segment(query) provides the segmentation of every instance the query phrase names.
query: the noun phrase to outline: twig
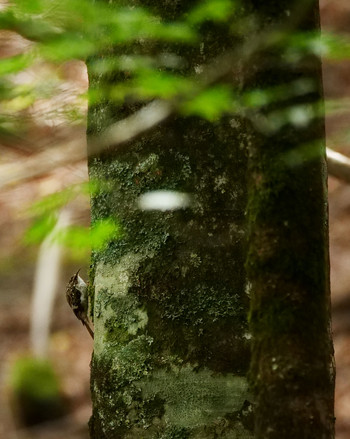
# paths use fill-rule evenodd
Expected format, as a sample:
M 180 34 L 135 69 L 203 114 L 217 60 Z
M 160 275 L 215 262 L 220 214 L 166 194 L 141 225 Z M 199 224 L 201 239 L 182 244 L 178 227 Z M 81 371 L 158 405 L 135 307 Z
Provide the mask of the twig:
M 88 155 L 93 156 L 98 154 L 104 150 L 111 147 L 114 148 L 133 139 L 157 126 L 168 118 L 174 111 L 174 105 L 169 101 L 155 100 L 145 106 L 130 116 L 113 124 L 108 128 L 99 136 L 88 139 Z
M 25 181 L 33 179 L 49 173 L 55 169 L 61 167 L 86 159 L 86 147 L 84 144 L 84 138 L 80 140 L 74 140 L 59 144 L 54 147 L 49 147 L 44 151 L 27 158 L 13 162 L 0 165 L 0 188 L 21 184 Z
M 350 158 L 329 148 L 327 148 L 327 153 L 328 173 L 334 177 L 342 180 L 345 182 L 350 184 Z

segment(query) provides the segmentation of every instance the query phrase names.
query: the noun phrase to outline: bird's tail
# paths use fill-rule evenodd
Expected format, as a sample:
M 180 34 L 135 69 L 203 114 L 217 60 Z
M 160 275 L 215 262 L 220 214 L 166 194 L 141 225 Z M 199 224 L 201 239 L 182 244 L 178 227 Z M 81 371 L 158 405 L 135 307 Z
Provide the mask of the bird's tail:
M 89 324 L 85 319 L 83 322 L 82 320 L 83 325 L 85 326 L 89 333 L 93 340 L 94 338 L 94 333 Z

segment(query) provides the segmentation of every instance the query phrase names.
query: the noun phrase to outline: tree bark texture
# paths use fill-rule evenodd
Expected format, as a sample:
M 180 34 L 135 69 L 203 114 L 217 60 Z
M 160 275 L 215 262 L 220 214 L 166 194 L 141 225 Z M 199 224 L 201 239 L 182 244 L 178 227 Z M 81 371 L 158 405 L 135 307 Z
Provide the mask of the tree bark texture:
M 303 56 L 296 62 L 288 62 L 285 56 L 276 48 L 270 49 L 261 55 L 263 60 L 258 64 L 257 73 L 249 86 L 265 88 L 290 83 L 295 80 L 312 80 L 314 87 L 310 92 L 267 108 L 263 115 L 265 126 L 271 125 L 272 129 L 263 130 L 252 127 L 252 137 L 249 150 L 248 193 L 249 250 L 246 264 L 251 296 L 250 325 L 253 337 L 250 376 L 256 402 L 255 415 L 255 439 L 312 439 L 316 438 L 329 439 L 334 437 L 333 397 L 334 385 L 333 352 L 330 329 L 328 234 L 327 200 L 323 118 L 319 116 L 319 103 L 322 99 L 321 68 L 319 59 L 311 55 Z M 264 24 L 280 20 L 298 24 L 298 31 L 315 31 L 319 29 L 318 1 L 305 2 L 302 8 L 292 8 L 291 1 L 264 1 L 264 7 L 260 9 L 260 2 L 252 2 Z M 309 109 L 311 117 L 300 123 L 287 122 L 278 128 L 273 128 L 277 113 L 292 107 Z M 297 7 L 302 4 L 294 2 Z
M 223 116 L 218 122 L 210 123 L 195 117 L 172 117 L 145 135 L 118 149 L 111 149 L 89 160 L 90 178 L 100 182 L 92 197 L 92 225 L 104 218 L 113 218 L 121 224 L 122 236 L 110 242 L 105 249 L 93 253 L 91 276 L 95 330 L 95 344 L 92 368 L 93 415 L 90 424 L 91 438 L 199 438 L 280 438 L 333 438 L 333 385 L 332 348 L 329 326 L 329 291 L 326 190 L 323 140 L 324 126 L 320 117 L 302 118 L 295 116 L 315 113 L 322 95 L 320 63 L 309 54 L 293 62 L 279 46 L 270 45 L 241 70 L 245 90 L 281 86 L 305 79 L 314 84 L 312 90 L 266 106 L 262 112 L 247 119 Z M 318 7 L 316 2 L 256 1 L 245 2 L 245 12 L 254 14 L 257 20 L 248 23 L 262 23 L 263 30 L 314 31 L 318 25 Z M 235 42 L 224 26 L 204 26 L 203 38 L 196 46 L 135 44 L 129 51 L 177 53 L 187 61 L 182 73 L 194 73 L 197 66 L 205 64 L 234 47 Z M 123 119 L 139 109 L 141 104 L 130 101 L 118 106 L 107 100 L 89 107 L 88 134 L 94 137 L 115 121 Z M 191 206 L 177 211 L 141 211 L 138 204 L 140 196 L 147 192 L 162 189 L 184 192 L 191 195 Z M 141 2 L 166 19 L 175 19 L 191 6 L 188 2 L 164 2 Z M 250 355 L 247 322 L 248 299 L 244 263 L 245 258 L 249 280 L 248 292 L 251 296 L 250 323 L 253 338 L 250 377 L 253 396 L 249 392 L 246 377 Z M 95 75 L 90 68 L 90 86 L 96 88 L 128 79 L 122 72 L 107 76 Z M 248 152 L 248 256 L 246 252 L 246 148 Z M 252 431 L 252 405 L 256 403 L 255 432 Z M 280 123 L 280 114 L 295 114 Z
M 248 300 L 245 290 L 245 252 L 246 158 L 245 137 L 240 117 L 223 117 L 213 124 L 196 117 L 176 116 L 120 149 L 111 150 L 89 160 L 90 178 L 99 182 L 99 187 L 91 197 L 92 225 L 103 218 L 113 218 L 121 224 L 122 236 L 110 242 L 104 250 L 93 253 L 91 274 L 95 336 L 91 383 L 93 406 L 90 428 L 91 438 L 166 439 L 205 438 L 252 439 L 251 400 L 246 377 L 250 355 L 247 325 Z M 195 47 L 157 47 L 157 50 L 176 52 L 187 60 L 186 73 L 195 72 L 195 66 L 208 62 L 233 44 L 224 28 L 210 28 Z M 192 201 L 190 207 L 176 211 L 143 211 L 137 206 L 140 195 L 153 190 L 170 190 L 188 193 Z M 124 118 L 139 108 L 139 104 L 114 105 L 107 101 L 89 107 L 88 134 L 95 136 L 113 121 Z M 158 13 L 173 19 L 190 7 L 189 3 L 158 1 Z M 123 79 L 119 72 L 116 78 L 95 76 L 90 70 L 90 87 L 103 87 L 105 83 Z

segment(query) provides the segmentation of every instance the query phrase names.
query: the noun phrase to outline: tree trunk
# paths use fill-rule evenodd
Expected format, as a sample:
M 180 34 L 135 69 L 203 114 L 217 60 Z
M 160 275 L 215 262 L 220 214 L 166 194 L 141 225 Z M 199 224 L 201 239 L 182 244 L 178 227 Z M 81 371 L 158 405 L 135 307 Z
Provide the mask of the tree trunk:
M 250 374 L 256 402 L 255 417 L 255 439 L 274 439 L 317 438 L 330 439 L 334 437 L 333 397 L 334 387 L 333 352 L 330 329 L 329 272 L 328 243 L 328 223 L 324 137 L 324 120 L 319 115 L 322 90 L 320 60 L 310 55 L 304 56 L 297 62 L 286 62 L 280 51 L 271 49 L 264 53 L 258 74 L 249 86 L 263 88 L 305 80 L 312 81 L 314 90 L 285 102 L 278 107 L 266 108 L 264 125 L 272 128 L 264 131 L 254 128 L 249 150 L 249 193 L 248 210 L 249 232 L 249 250 L 246 264 L 251 293 L 250 325 L 253 337 L 251 370 Z M 291 11 L 291 1 L 280 1 L 278 8 L 275 1 L 265 1 L 260 17 L 263 23 L 276 22 L 288 15 L 293 27 L 297 22 L 299 31 L 314 31 L 319 29 L 318 1 L 310 1 L 303 5 L 304 9 L 297 8 Z M 299 111 L 303 108 L 309 112 L 299 124 L 287 119 L 280 129 L 275 125 L 277 112 L 281 113 L 286 110 Z
M 282 65 L 280 50 L 266 49 L 252 60 L 241 79 L 247 89 L 263 88 L 288 84 L 297 79 L 316 78 L 317 90 L 267 107 L 257 118 L 223 117 L 213 124 L 199 118 L 174 116 L 141 137 L 115 149 L 111 148 L 89 160 L 90 179 L 98 181 L 91 200 L 93 228 L 101 219 L 112 218 L 120 224 L 122 236 L 109 242 L 106 248 L 93 252 L 90 278 L 95 330 L 95 340 L 91 381 L 93 408 L 90 429 L 92 438 L 196 439 L 331 438 L 333 425 L 332 410 L 332 355 L 329 331 L 329 291 L 324 162 L 323 147 L 313 144 L 323 136 L 323 121 L 314 118 L 305 125 L 274 127 L 277 112 L 283 113 L 294 104 L 311 104 L 322 98 L 319 61 L 311 57 L 293 65 Z M 186 59 L 186 68 L 180 73 L 188 74 L 234 47 L 236 42 L 225 26 L 204 25 L 203 39 L 195 46 L 143 45 L 127 49 L 153 53 L 158 50 L 177 54 Z M 93 138 L 116 120 L 121 120 L 140 108 L 141 103 L 125 103 L 120 107 L 106 100 L 89 107 L 88 134 Z M 290 17 L 291 29 L 298 21 L 298 14 L 284 1 L 278 2 L 245 2 L 246 12 L 254 12 L 267 29 Z M 140 195 L 157 190 L 171 190 L 186 194 L 191 203 L 177 211 L 141 210 Z M 157 1 L 157 13 L 168 20 L 175 19 L 191 6 L 188 2 Z M 99 76 L 89 67 L 90 86 L 97 89 L 129 77 L 119 72 L 113 76 Z M 250 375 L 254 397 L 249 391 L 246 377 L 250 359 L 250 345 L 247 318 L 249 293 L 251 297 L 250 324 L 254 337 Z M 317 6 L 308 3 L 309 10 L 298 26 L 302 29 L 315 30 Z M 248 204 L 249 250 L 246 255 L 246 206 Z M 247 144 L 249 148 L 248 186 L 250 195 L 247 203 Z M 254 433 L 252 411 L 257 402 Z M 245 259 L 250 281 L 246 288 Z M 233 81 L 233 75 L 226 75 L 225 81 Z M 312 153 L 304 146 L 311 143 Z M 247 29 L 255 21 L 247 21 Z
M 175 438 L 234 438 L 245 439 L 252 438 L 251 404 L 246 375 L 250 356 L 247 325 L 248 300 L 245 290 L 245 242 L 244 215 L 246 200 L 244 133 L 240 118 L 224 117 L 212 124 L 196 117 L 176 116 L 121 149 L 107 151 L 89 162 L 90 179 L 101 182 L 100 188 L 92 197 L 92 224 L 104 218 L 113 218 L 121 224 L 122 237 L 110 242 L 104 250 L 93 253 L 91 276 L 93 291 L 95 338 L 91 381 L 93 408 L 90 429 L 92 438 Z M 231 42 L 226 29 L 218 28 L 207 31 L 196 47 L 171 47 L 187 59 L 188 73 L 194 72 L 195 66 L 208 62 L 227 50 Z M 188 207 L 175 211 L 140 210 L 138 203 L 141 195 L 154 190 L 168 190 L 186 193 L 192 202 Z M 96 135 L 112 121 L 123 119 L 139 106 L 115 107 L 110 101 L 89 107 L 89 135 Z M 166 9 L 167 18 L 173 18 L 189 7 L 188 2 L 170 4 L 158 1 L 158 12 Z M 110 78 L 99 78 L 90 72 L 90 84 L 94 87 L 103 86 Z

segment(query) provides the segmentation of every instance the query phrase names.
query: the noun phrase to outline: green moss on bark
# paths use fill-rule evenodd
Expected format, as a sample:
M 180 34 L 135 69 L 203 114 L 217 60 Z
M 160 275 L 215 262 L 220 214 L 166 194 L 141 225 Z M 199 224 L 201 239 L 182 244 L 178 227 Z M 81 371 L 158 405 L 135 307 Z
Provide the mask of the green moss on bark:
M 112 159 L 93 161 L 90 167 L 91 175 L 107 183 L 108 191 L 98 192 L 92 200 L 93 218 L 116 215 L 123 228 L 123 238 L 110 242 L 108 247 L 94 256 L 94 319 L 96 336 L 93 369 L 94 416 L 90 428 L 101 437 L 109 437 L 110 432 L 119 437 L 158 438 L 173 430 L 189 437 L 215 438 L 213 425 L 223 418 L 228 424 L 226 431 L 245 430 L 240 421 L 231 422 L 227 419 L 242 406 L 248 395 L 238 397 L 232 386 L 232 395 L 223 412 L 207 410 L 210 421 L 206 427 L 185 425 L 174 415 L 167 418 L 170 394 L 157 389 L 152 396 L 144 390 L 154 374 L 165 374 L 172 383 L 172 368 L 191 364 L 198 379 L 204 366 L 216 374 L 227 373 L 243 375 L 247 369 L 249 353 L 246 316 L 247 300 L 244 288 L 245 279 L 243 267 L 244 227 L 243 209 L 244 203 L 244 188 L 235 188 L 240 184 L 245 158 L 241 150 L 233 153 L 227 137 L 218 142 L 224 160 L 215 157 L 215 144 L 194 141 L 196 132 L 204 123 L 196 119 L 186 127 L 183 121 L 175 121 L 157 136 L 158 147 L 151 138 L 152 148 L 138 143 L 129 151 Z M 139 194 L 158 188 L 175 189 L 191 193 L 195 203 L 190 209 L 176 212 L 146 212 L 138 210 L 137 201 Z M 171 413 L 180 413 L 189 401 L 177 405 L 173 401 Z M 218 381 L 218 389 L 233 382 L 229 376 Z M 179 143 L 169 144 L 169 133 L 173 133 Z M 177 136 L 185 138 L 185 126 L 189 138 L 183 146 Z M 192 400 L 197 401 L 196 389 L 192 388 Z M 225 179 L 225 175 L 235 176 L 234 182 Z M 241 160 L 234 161 L 232 156 L 241 154 Z M 105 423 L 114 414 L 112 424 Z M 197 412 L 188 415 L 194 419 Z
M 144 439 L 204 439 L 208 438 L 247 439 L 252 437 L 251 404 L 244 376 L 248 368 L 249 352 L 247 321 L 248 298 L 245 292 L 244 250 L 245 246 L 246 165 L 245 138 L 241 131 L 241 119 L 225 116 L 212 124 L 199 118 L 174 116 L 146 134 L 116 150 L 110 149 L 89 160 L 90 179 L 100 181 L 99 189 L 91 196 L 92 222 L 112 217 L 122 226 L 122 236 L 117 240 L 111 239 L 105 248 L 93 254 L 92 265 L 94 300 L 95 347 L 92 365 L 92 383 L 93 414 L 90 424 L 91 436 L 97 438 Z M 194 74 L 196 66 L 217 56 L 234 43 L 226 27 L 207 25 L 201 42 L 194 46 L 155 45 L 151 49 L 175 53 L 186 59 L 186 68 L 180 74 Z M 129 103 L 118 106 L 106 101 L 89 107 L 88 135 L 97 135 L 113 121 L 123 119 L 139 108 L 141 104 Z M 172 190 L 190 194 L 191 206 L 177 211 L 142 211 L 138 203 L 140 195 L 153 190 Z M 191 6 L 186 1 L 172 2 L 165 1 L 156 3 L 157 12 L 166 20 L 178 17 Z M 122 73 L 99 78 L 89 71 L 90 85 L 97 88 L 124 78 Z M 151 48 L 141 44 L 127 50 L 140 50 L 144 53 Z M 142 1 L 142 5 L 148 6 L 150 2 Z

